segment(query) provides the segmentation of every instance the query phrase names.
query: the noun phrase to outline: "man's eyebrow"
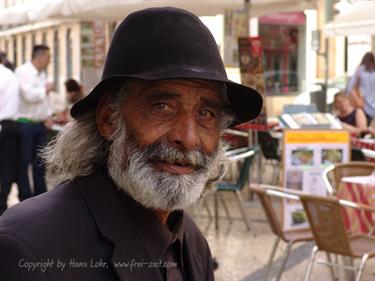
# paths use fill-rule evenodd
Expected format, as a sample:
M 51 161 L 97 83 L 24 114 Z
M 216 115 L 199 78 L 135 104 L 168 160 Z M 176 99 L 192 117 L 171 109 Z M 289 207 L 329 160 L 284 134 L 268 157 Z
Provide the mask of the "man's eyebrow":
M 223 109 L 225 107 L 223 102 L 220 100 L 213 99 L 202 97 L 201 100 L 202 104 L 204 104 L 206 106 L 216 109 Z
M 180 96 L 180 94 L 168 91 L 167 91 L 160 90 L 160 91 L 153 92 L 153 93 L 148 95 L 143 99 L 147 102 L 151 102 L 161 100 L 166 100 L 178 97 Z

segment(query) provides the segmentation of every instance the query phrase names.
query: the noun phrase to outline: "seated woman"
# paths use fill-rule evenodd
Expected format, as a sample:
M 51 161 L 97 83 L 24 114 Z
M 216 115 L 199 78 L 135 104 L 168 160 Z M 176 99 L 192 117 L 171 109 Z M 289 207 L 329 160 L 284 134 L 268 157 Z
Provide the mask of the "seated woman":
M 73 105 L 84 97 L 84 95 L 82 87 L 77 81 L 73 79 L 70 79 L 65 82 L 65 86 L 67 94 L 68 107 L 69 111 L 70 109 Z
M 68 79 L 70 80 L 65 81 L 66 96 L 67 100 L 67 104 L 65 108 L 62 112 L 55 114 L 54 118 L 54 122 L 62 125 L 66 123 L 70 117 L 70 110 L 73 105 L 84 97 L 84 95 L 82 87 L 77 81 L 73 79 Z
M 361 135 L 363 133 L 368 131 L 367 124 L 367 119 L 363 110 L 359 108 L 355 108 L 351 105 L 349 97 L 344 94 L 340 92 L 341 93 L 336 94 L 334 98 L 334 102 L 333 104 L 334 108 L 337 112 L 338 119 L 342 122 L 343 128 L 348 130 L 352 133 L 357 135 Z

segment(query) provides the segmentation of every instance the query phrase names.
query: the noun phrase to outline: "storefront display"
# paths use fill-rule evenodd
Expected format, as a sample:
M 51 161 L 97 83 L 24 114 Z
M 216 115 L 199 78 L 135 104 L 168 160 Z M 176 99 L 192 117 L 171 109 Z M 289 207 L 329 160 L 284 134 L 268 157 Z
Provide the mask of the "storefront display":
M 305 15 L 302 13 L 284 13 L 260 17 L 259 22 L 259 33 L 262 43 L 264 55 L 264 72 L 266 91 L 267 95 L 284 94 L 291 94 L 296 93 L 301 90 L 302 66 L 304 63 L 304 56 L 299 55 L 302 50 L 304 45 L 305 29 Z

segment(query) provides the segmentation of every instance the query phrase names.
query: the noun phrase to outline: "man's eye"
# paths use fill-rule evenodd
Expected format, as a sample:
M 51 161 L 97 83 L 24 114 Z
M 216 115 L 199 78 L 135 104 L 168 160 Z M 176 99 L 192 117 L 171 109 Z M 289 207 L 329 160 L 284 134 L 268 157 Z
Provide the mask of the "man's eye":
M 210 120 L 216 118 L 216 115 L 214 111 L 205 109 L 203 111 L 202 109 L 199 113 L 200 118 L 202 118 L 206 120 Z
M 158 103 L 153 105 L 153 108 L 158 111 L 161 112 L 165 113 L 166 112 L 171 112 L 172 110 L 172 108 L 166 103 Z

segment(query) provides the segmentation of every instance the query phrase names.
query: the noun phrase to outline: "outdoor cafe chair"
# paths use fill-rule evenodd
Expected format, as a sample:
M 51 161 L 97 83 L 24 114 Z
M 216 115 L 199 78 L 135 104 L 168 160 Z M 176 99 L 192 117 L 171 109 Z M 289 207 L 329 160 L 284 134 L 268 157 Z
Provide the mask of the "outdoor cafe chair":
M 281 160 L 281 156 L 279 150 L 279 140 L 273 137 L 272 137 L 270 133 L 266 131 L 262 132 L 263 131 L 259 131 L 258 134 L 258 142 L 265 160 L 265 164 L 269 163 L 272 167 L 273 172 L 272 177 L 272 183 L 278 182 L 279 173 Z M 264 174 L 266 165 L 262 165 L 262 170 L 261 175 L 263 176 Z
M 351 235 L 347 230 L 343 218 L 342 207 L 349 207 L 366 211 L 375 212 L 375 208 L 365 205 L 344 200 L 340 200 L 334 197 L 311 195 L 304 194 L 300 196 L 301 201 L 308 219 L 314 238 L 316 245 L 312 251 L 304 281 L 309 281 L 317 253 L 320 251 L 326 252 L 327 260 L 318 260 L 317 262 L 329 266 L 332 279 L 337 281 L 335 268 L 343 268 L 357 272 L 355 281 L 360 281 L 366 263 L 369 258 L 375 257 L 375 237 L 364 234 L 355 234 Z M 332 261 L 330 254 L 340 255 L 351 258 L 362 258 L 359 267 L 349 265 L 343 265 Z
M 246 213 L 243 197 L 241 193 L 243 189 L 247 182 L 249 182 L 250 172 L 251 165 L 256 154 L 258 153 L 259 149 L 258 147 L 246 147 L 227 151 L 226 154 L 227 158 L 232 162 L 240 162 L 240 167 L 238 176 L 234 182 L 230 181 L 224 181 L 220 182 L 217 186 L 217 193 L 230 192 L 234 193 L 239 208 L 244 222 L 247 229 L 255 234 L 255 230 L 250 219 L 248 217 Z M 232 222 L 229 211 L 224 199 L 220 196 L 220 200 L 223 206 L 227 216 L 230 222 Z M 215 225 L 217 229 L 218 227 L 217 200 L 215 203 Z M 215 201 L 219 198 L 215 197 Z
M 266 267 L 263 280 L 266 281 L 273 263 L 274 259 L 280 240 L 283 240 L 287 245 L 281 265 L 277 273 L 276 281 L 280 280 L 284 271 L 293 244 L 300 242 L 314 241 L 311 231 L 309 229 L 287 230 L 283 230 L 283 227 L 277 215 L 277 211 L 274 207 L 272 198 L 275 197 L 283 199 L 299 200 L 299 194 L 303 194 L 300 192 L 286 189 L 274 186 L 261 184 L 249 186 L 250 191 L 257 194 L 267 218 L 272 231 L 276 236 Z
M 342 178 L 344 177 L 361 176 L 366 176 L 371 174 L 375 169 L 375 163 L 367 162 L 355 161 L 344 163 L 337 163 L 331 165 L 323 171 L 323 180 L 327 189 L 329 195 L 336 195 L 338 189 Z

